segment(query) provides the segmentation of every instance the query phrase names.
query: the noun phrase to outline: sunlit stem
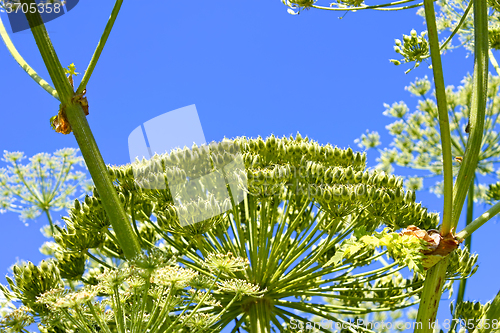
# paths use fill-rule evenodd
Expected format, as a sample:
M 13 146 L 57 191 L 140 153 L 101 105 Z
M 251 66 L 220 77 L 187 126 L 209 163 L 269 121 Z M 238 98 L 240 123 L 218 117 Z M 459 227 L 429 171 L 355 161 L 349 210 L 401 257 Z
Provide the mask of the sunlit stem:
M 469 236 L 485 223 L 491 219 L 493 217 L 500 212 L 500 202 L 498 202 L 492 207 L 480 216 L 473 221 L 468 225 L 463 230 L 456 234 L 457 241 L 461 241 L 468 238 Z
M 466 226 L 468 226 L 472 221 L 473 217 L 474 195 L 474 181 L 472 181 L 469 187 L 469 190 L 467 198 L 467 205 Z M 457 305 L 463 301 L 466 287 L 467 279 L 462 279 L 460 282 L 457 297 L 456 303 Z M 471 247 L 472 237 L 465 238 L 465 248 L 466 246 L 471 253 Z
M 433 69 L 438 110 L 443 160 L 444 188 L 444 202 L 441 232 L 442 235 L 447 235 L 450 231 L 452 227 L 451 219 L 452 215 L 453 199 L 453 179 L 451 147 L 451 141 L 446 96 L 440 52 L 438 33 L 436 23 L 434 5 L 432 0 L 424 0 L 425 16 L 427 25 Z M 417 317 L 417 323 L 421 323 L 420 327 L 416 327 L 415 332 L 419 332 L 424 333 L 433 331 L 430 324 L 435 321 L 440 298 L 445 278 L 446 270 L 448 263 L 448 257 L 439 262 L 427 272 Z
M 81 104 L 74 99 L 74 92 L 65 74 L 41 17 L 39 13 L 25 13 L 33 35 L 46 67 L 57 90 L 63 107 L 90 173 L 119 243 L 127 259 L 131 259 L 141 253 L 141 248 L 138 240 L 133 230 L 128 216 L 125 212 L 119 199 L 95 140 L 87 120 Z M 36 5 L 35 0 L 22 0 L 22 4 Z
M 86 71 L 85 72 L 81 82 L 76 92 L 77 94 L 81 94 L 86 88 L 88 82 L 103 50 L 112 29 L 121 7 L 123 0 L 116 0 L 115 4 L 102 36 L 99 42 L 90 62 Z
M 35 70 L 29 65 L 19 53 L 12 42 L 10 38 L 0 17 L 0 35 L 6 46 L 12 56 L 25 72 L 38 84 L 45 90 L 54 97 L 59 100 L 59 97 L 57 92 L 49 83 L 39 76 Z

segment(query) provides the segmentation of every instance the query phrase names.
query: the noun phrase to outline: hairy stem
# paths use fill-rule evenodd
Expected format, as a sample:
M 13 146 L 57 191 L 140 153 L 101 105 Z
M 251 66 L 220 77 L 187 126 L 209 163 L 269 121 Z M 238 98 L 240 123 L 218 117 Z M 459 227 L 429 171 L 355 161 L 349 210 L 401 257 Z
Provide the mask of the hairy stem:
M 73 98 L 74 92 L 64 72 L 39 13 L 25 13 L 33 35 L 48 71 L 57 90 L 68 120 L 70 124 L 80 149 L 98 192 L 117 238 L 126 258 L 131 259 L 141 252 L 139 243 L 134 233 L 128 217 L 123 208 L 113 184 L 110 178 L 106 167 L 88 123 L 81 104 Z M 22 4 L 35 4 L 35 0 L 22 0 Z
M 414 327 L 416 327 L 414 332 L 423 333 L 429 333 L 433 332 L 432 323 L 435 322 L 440 299 L 442 292 L 442 288 L 444 284 L 446 271 L 448 264 L 449 256 L 440 261 L 427 272 L 419 306 L 419 309 L 416 322 L 419 324 Z

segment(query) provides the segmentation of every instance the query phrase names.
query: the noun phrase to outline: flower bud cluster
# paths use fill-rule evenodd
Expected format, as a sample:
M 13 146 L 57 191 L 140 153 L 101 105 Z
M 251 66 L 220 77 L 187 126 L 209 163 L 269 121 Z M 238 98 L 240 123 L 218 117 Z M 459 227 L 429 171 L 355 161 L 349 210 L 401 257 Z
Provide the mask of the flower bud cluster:
M 410 35 L 403 35 L 403 41 L 396 39 L 395 42 L 396 46 L 394 47 L 394 51 L 399 54 L 405 58 L 400 61 L 392 59 L 391 62 L 397 65 L 401 65 L 401 62 L 406 63 L 415 62 L 414 68 L 418 67 L 423 60 L 430 56 L 430 51 L 429 44 L 425 37 L 427 33 L 426 31 L 422 32 L 419 36 L 415 30 L 411 30 Z M 408 73 L 411 69 L 405 72 Z
M 449 264 L 447 268 L 447 276 L 457 278 L 463 279 L 468 278 L 474 274 L 478 270 L 477 262 L 478 258 L 478 254 L 471 254 L 466 246 L 463 248 L 458 248 L 450 254 Z
M 13 266 L 14 280 L 7 276 L 6 278 L 10 288 L 15 297 L 22 301 L 25 306 L 33 310 L 34 313 L 39 314 L 47 313 L 47 308 L 40 304 L 36 303 L 37 297 L 49 290 L 56 288 L 62 287 L 62 280 L 58 269 L 55 263 L 51 261 L 42 261 L 39 266 L 35 266 L 32 262 L 17 264 Z
M 85 271 L 85 266 L 86 258 L 84 254 L 80 252 L 69 253 L 67 252 L 56 252 L 55 256 L 58 269 L 62 278 L 72 280 L 77 280 L 81 278 Z
M 391 305 L 395 303 L 394 299 L 398 297 L 409 293 L 414 290 L 416 285 L 419 286 L 423 281 L 418 275 L 414 275 L 412 278 L 406 279 L 398 272 L 390 275 L 388 275 L 374 281 L 370 288 L 373 290 L 373 296 L 380 299 L 379 304 L 384 305 Z
M 475 330 L 477 324 L 481 324 L 481 320 L 485 316 L 490 306 L 490 303 L 482 304 L 479 302 L 468 301 L 464 301 L 457 304 L 455 310 L 454 316 L 467 324 L 467 327 L 471 332 Z
M 155 206 L 154 213 L 157 219 L 158 225 L 162 230 L 178 235 L 191 236 L 202 234 L 210 230 L 223 220 L 223 213 L 231 209 L 232 205 L 230 199 L 228 198 L 221 202 L 216 199 L 214 195 L 209 195 L 208 199 L 204 199 L 200 197 L 196 200 L 177 205 L 167 204 L 164 206 Z M 181 223 L 179 216 L 184 217 L 184 221 Z
M 27 327 L 35 322 L 34 318 L 30 314 L 30 309 L 24 306 L 20 308 L 15 310 L 0 318 L 0 332 L 27 332 L 26 327 Z
M 265 139 L 260 137 L 253 139 L 243 137 L 203 146 L 173 150 L 170 154 L 156 155 L 149 161 L 144 160 L 120 167 L 109 167 L 109 173 L 115 182 L 119 197 L 125 209 L 137 221 L 150 225 L 154 215 L 160 230 L 180 236 L 200 235 L 217 226 L 226 218 L 225 212 L 233 210 L 233 205 L 244 200 L 234 194 L 236 187 L 257 198 L 278 198 L 286 193 L 293 196 L 301 195 L 320 203 L 335 216 L 342 217 L 352 213 L 356 207 L 366 206 L 366 223 L 374 230 L 381 222 L 398 228 L 412 224 L 426 228 L 436 226 L 438 218 L 415 203 L 415 193 L 411 191 L 404 192 L 402 188 L 403 181 L 395 176 L 376 171 L 365 171 L 366 154 L 327 145 L 322 145 L 299 134 L 295 136 L 278 138 L 273 135 Z M 98 247 L 103 243 L 121 253 L 120 246 L 102 235 L 109 223 L 97 193 L 75 203 L 65 229 L 55 240 L 65 249 L 82 251 Z M 152 243 L 160 238 L 154 229 L 144 229 L 144 236 Z M 202 177 L 208 173 L 226 180 L 225 186 L 215 186 L 214 177 Z M 227 192 L 231 194 L 234 204 L 227 196 Z
M 437 106 L 429 79 L 425 77 L 416 80 L 406 88 L 411 94 L 420 98 L 415 110 L 411 110 L 403 101 L 391 104 L 384 104 L 385 108 L 384 115 L 395 118 L 394 122 L 386 126 L 393 138 L 389 148 L 384 148 L 381 152 L 378 162 L 377 169 L 391 171 L 394 165 L 421 170 L 427 170 L 432 175 L 442 175 L 443 166 Z M 456 177 L 465 154 L 468 134 L 466 130 L 468 122 L 470 100 L 472 92 L 472 77 L 466 76 L 459 87 L 447 86 L 446 91 L 447 103 L 454 120 L 450 122 L 452 144 L 453 172 Z M 497 134 L 498 130 L 498 123 L 496 119 L 500 110 L 497 93 L 500 85 L 500 78 L 496 76 L 489 76 L 487 108 L 483 140 L 485 152 L 479 156 L 478 169 L 479 174 L 492 174 L 498 159 L 500 142 L 500 138 Z M 423 177 L 408 177 L 407 188 L 417 190 L 424 186 Z M 484 202 L 488 199 L 484 190 L 485 184 L 478 184 L 474 191 L 474 198 Z M 442 195 L 442 182 L 437 182 L 429 187 L 438 196 Z
M 211 253 L 206 257 L 204 265 L 211 271 L 217 273 L 221 272 L 227 274 L 234 272 L 239 271 L 245 270 L 249 263 L 248 258 L 243 258 L 235 257 L 230 251 L 226 254 L 219 253 L 215 254 Z
M 80 252 L 85 252 L 89 249 L 96 248 L 105 242 L 105 234 L 99 230 L 94 229 L 90 230 L 81 227 L 77 223 L 82 221 L 82 219 L 75 219 L 73 220 L 65 219 L 66 225 L 64 229 L 60 229 L 60 232 L 54 236 L 55 242 L 65 250 L 68 250 Z
M 312 6 L 313 6 L 316 1 L 317 0 L 282 0 L 282 3 L 288 7 L 289 7 L 288 12 L 290 14 L 295 15 L 299 14 L 301 10 L 305 9 L 307 10 Z
M 226 280 L 221 282 L 219 287 L 221 291 L 225 292 L 234 293 L 236 294 L 237 299 L 239 299 L 243 296 L 262 297 L 263 293 L 267 292 L 267 289 L 261 290 L 259 285 L 249 283 L 245 280 L 239 279 L 234 279 L 230 280 Z

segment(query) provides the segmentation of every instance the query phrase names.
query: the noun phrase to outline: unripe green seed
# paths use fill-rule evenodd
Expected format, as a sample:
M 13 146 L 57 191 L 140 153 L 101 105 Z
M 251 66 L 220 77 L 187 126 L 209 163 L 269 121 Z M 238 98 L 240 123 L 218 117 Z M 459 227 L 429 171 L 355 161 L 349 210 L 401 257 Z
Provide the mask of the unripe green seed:
M 342 189 L 339 187 L 335 187 L 333 191 L 333 199 L 336 201 L 340 201 L 340 200 L 342 196 Z
M 333 175 L 333 182 L 340 182 L 344 175 L 343 174 L 342 170 L 340 169 L 336 169 L 335 173 Z
M 387 206 L 388 205 L 390 204 L 391 200 L 390 196 L 388 195 L 390 194 L 384 193 L 382 197 L 382 203 Z
M 348 160 L 352 160 L 354 156 L 353 150 L 349 147 L 346 152 L 346 157 Z
M 324 153 L 325 157 L 327 160 L 331 160 L 334 156 L 334 150 L 331 146 L 327 146 L 326 148 L 325 146 L 325 150 Z
M 353 170 L 351 166 L 349 166 L 345 171 L 344 175 L 347 180 L 351 180 L 353 177 Z
M 357 199 L 363 198 L 366 194 L 366 186 L 363 184 L 356 186 L 356 196 L 359 198 Z
M 348 188 L 345 186 L 341 186 L 342 194 L 342 198 L 343 200 L 347 200 L 350 196 L 350 192 Z
M 370 177 L 370 175 L 369 171 L 365 171 L 364 173 L 363 171 L 362 182 L 366 184 L 368 181 Z
M 324 199 L 327 203 L 330 202 L 331 202 L 332 198 L 332 194 L 330 190 L 328 189 L 324 189 L 322 194 L 323 198 L 323 201 Z
M 354 182 L 357 183 L 361 183 L 363 176 L 363 172 L 361 171 L 359 171 L 355 173 L 354 178 Z

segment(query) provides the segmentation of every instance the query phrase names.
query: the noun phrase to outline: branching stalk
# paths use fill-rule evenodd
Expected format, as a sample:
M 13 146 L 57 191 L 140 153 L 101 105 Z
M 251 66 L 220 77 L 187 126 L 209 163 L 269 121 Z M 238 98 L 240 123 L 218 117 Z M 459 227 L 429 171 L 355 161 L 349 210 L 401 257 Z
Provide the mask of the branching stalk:
M 441 233 L 444 235 L 449 233 L 451 229 L 456 227 L 470 183 L 473 179 L 481 146 L 485 116 L 488 78 L 488 17 L 486 0 L 474 0 L 474 15 L 475 51 L 474 72 L 470 118 L 470 134 L 464 158 L 453 191 L 453 200 L 450 196 L 449 181 L 447 184 L 447 176 L 451 178 L 451 172 L 447 175 L 446 162 L 451 169 L 451 155 L 449 159 L 444 156 L 446 152 L 443 144 L 444 179 L 445 183 L 444 195 L 445 203 Z M 415 332 L 433 332 L 429 324 L 435 321 L 447 267 L 448 260 L 446 257 L 428 271 L 416 321 L 423 324 L 421 329 L 416 329 Z M 425 0 L 426 19 L 429 33 L 429 39 L 431 46 L 431 55 L 439 49 L 434 44 L 438 43 L 435 21 L 435 17 L 432 0 Z M 446 204 L 451 202 L 453 206 L 451 222 L 446 212 L 450 213 Z M 436 86 L 436 92 L 439 110 L 440 94 L 444 94 L 444 84 L 441 92 Z M 449 130 L 445 131 L 440 127 L 441 137 L 450 135 Z M 436 73 L 436 63 L 432 57 L 434 73 Z M 442 124 L 440 109 L 440 126 Z M 466 229 L 472 226 L 473 222 Z
M 453 179 L 451 141 L 446 95 L 446 91 L 444 82 L 440 51 L 439 40 L 436 24 L 434 5 L 432 0 L 424 1 L 426 21 L 427 25 L 433 70 L 438 110 L 439 126 L 441 140 L 443 163 L 444 187 L 444 201 L 442 221 L 441 234 L 445 235 L 449 233 L 451 229 L 452 203 Z
M 473 180 L 481 148 L 486 110 L 488 78 L 488 55 L 489 51 L 488 32 L 488 9 L 486 0 L 474 0 L 474 15 L 475 51 L 473 84 L 469 120 L 470 126 L 469 133 L 470 134 L 465 153 L 453 191 L 453 202 L 452 227 L 456 228 L 463 206 L 469 185 Z
M 58 93 L 67 117 L 98 192 L 117 238 L 126 258 L 131 259 L 140 253 L 141 249 L 138 240 L 134 233 L 129 219 L 122 206 L 107 170 L 84 113 L 82 106 L 73 98 L 74 94 L 73 90 L 64 72 L 44 25 L 39 13 L 25 13 L 32 32 L 45 64 Z M 35 4 L 35 0 L 22 0 L 23 4 Z
M 452 165 L 451 142 L 446 95 L 441 60 L 438 34 L 436 24 L 434 5 L 432 0 L 424 0 L 425 16 L 427 25 L 433 70 L 439 119 L 443 161 L 444 189 L 444 202 L 441 232 L 442 235 L 447 235 L 450 231 L 452 226 L 451 221 L 453 202 L 452 189 L 453 191 L 453 176 Z M 415 328 L 415 332 L 433 332 L 430 324 L 435 321 L 443 284 L 444 283 L 448 259 L 446 258 L 439 262 L 427 272 L 417 317 L 417 322 L 423 325 Z
M 102 36 L 99 42 L 90 62 L 86 71 L 85 72 L 81 82 L 76 92 L 77 94 L 81 94 L 86 88 L 88 82 L 103 50 L 116 19 L 121 7 L 123 0 L 117 0 L 111 14 Z
M 474 181 L 472 181 L 469 187 L 469 190 L 467 198 L 467 206 L 466 227 L 472 222 L 473 218 L 474 195 Z M 463 301 L 465 292 L 467 279 L 462 279 L 460 282 L 456 303 L 457 305 Z M 471 245 L 472 237 L 468 237 L 465 241 L 465 248 L 466 246 L 471 254 Z
M 59 97 L 57 92 L 51 85 L 38 75 L 36 71 L 29 65 L 19 53 L 12 42 L 10 38 L 0 17 L 0 35 L 6 46 L 12 56 L 25 72 L 37 83 L 45 90 L 54 97 L 59 100 Z
M 492 207 L 487 211 L 473 221 L 468 225 L 463 230 L 456 234 L 457 241 L 461 241 L 468 238 L 471 234 L 497 214 L 500 212 L 500 202 L 498 202 Z

